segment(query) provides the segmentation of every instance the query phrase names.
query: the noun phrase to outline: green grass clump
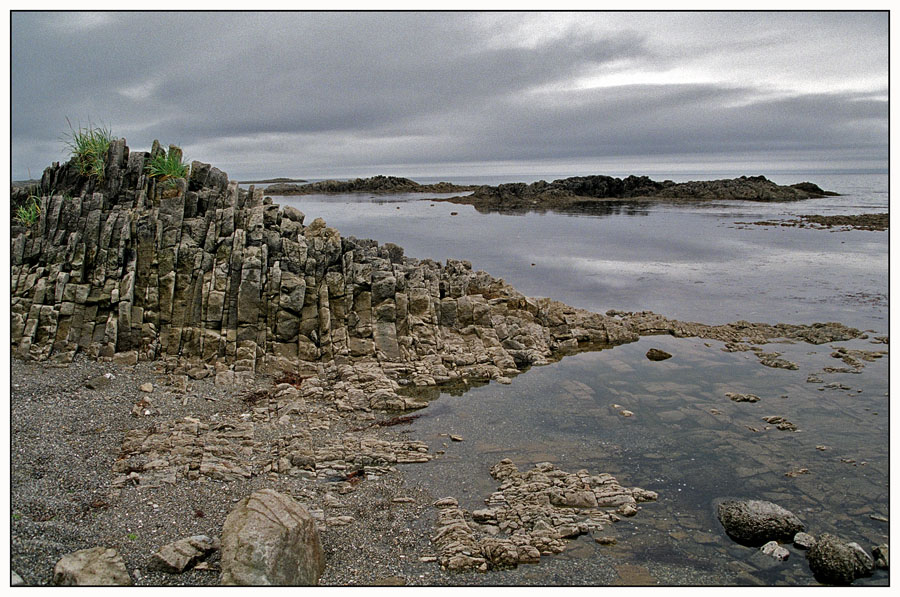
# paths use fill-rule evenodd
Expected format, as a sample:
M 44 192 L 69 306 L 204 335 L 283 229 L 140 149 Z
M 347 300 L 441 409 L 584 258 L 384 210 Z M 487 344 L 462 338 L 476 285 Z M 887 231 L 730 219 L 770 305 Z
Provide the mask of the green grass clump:
M 16 213 L 16 220 L 21 224 L 27 227 L 30 227 L 35 224 L 38 220 L 41 212 L 39 199 L 35 196 L 30 196 L 25 205 L 19 206 Z
M 181 151 L 171 147 L 168 153 L 159 153 L 151 160 L 147 167 L 148 175 L 161 180 L 165 180 L 177 178 L 186 178 L 189 172 L 189 165 L 182 161 Z
M 91 126 L 74 128 L 69 121 L 70 133 L 66 141 L 66 145 L 69 149 L 80 174 L 84 176 L 93 177 L 102 180 L 104 174 L 105 162 L 111 141 L 115 139 L 108 128 Z

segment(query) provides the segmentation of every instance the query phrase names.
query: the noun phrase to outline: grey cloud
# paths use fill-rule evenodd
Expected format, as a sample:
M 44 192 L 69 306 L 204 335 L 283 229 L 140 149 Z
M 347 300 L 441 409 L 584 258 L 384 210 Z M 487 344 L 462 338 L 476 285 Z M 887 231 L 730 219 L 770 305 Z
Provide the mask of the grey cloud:
M 859 42 L 867 72 L 879 65 L 885 19 L 869 16 L 842 20 L 821 15 L 767 18 L 765 14 L 680 14 L 672 18 L 616 13 L 586 16 L 547 30 L 533 39 L 520 32 L 540 30 L 542 15 L 491 13 L 105 13 L 84 18 L 70 13 L 13 13 L 11 71 L 13 175 L 19 178 L 65 156 L 59 138 L 66 120 L 103 122 L 137 149 L 146 149 L 154 138 L 183 145 L 191 157 L 233 168 L 232 175 L 265 174 L 265 169 L 292 165 L 302 171 L 424 164 L 502 160 L 541 160 L 677 153 L 765 152 L 783 148 L 834 151 L 836 159 L 850 152 L 884 160 L 887 150 L 887 93 L 871 92 L 798 92 L 788 95 L 753 82 L 573 88 L 577 76 L 634 69 L 663 70 L 685 64 L 711 64 L 739 55 L 752 70 L 753 56 L 766 66 L 791 48 L 792 36 L 827 33 L 840 44 L 842 22 Z M 798 76 L 820 65 L 803 63 L 792 73 Z M 735 39 L 713 44 L 704 32 Z M 768 24 L 766 33 L 741 33 Z

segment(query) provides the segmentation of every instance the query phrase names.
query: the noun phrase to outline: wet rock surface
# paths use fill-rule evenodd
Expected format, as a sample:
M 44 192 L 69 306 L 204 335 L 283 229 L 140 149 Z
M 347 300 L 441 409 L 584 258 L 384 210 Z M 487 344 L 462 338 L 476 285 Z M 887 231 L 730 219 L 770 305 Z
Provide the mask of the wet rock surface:
M 453 571 L 472 569 L 483 571 L 539 562 L 541 556 L 563 552 L 567 539 L 604 530 L 605 526 L 638 513 L 638 503 L 657 500 L 657 493 L 643 489 L 622 487 L 610 474 L 591 475 L 586 469 L 571 474 L 557 469 L 550 463 L 541 463 L 522 473 L 510 459 L 504 459 L 491 468 L 491 476 L 502 484 L 485 500 L 486 508 L 469 512 L 459 507 L 458 501 L 451 497 L 441 499 L 432 504 L 439 510 L 438 527 L 430 541 L 438 548 L 440 567 Z
M 890 219 L 888 213 L 876 213 L 874 214 L 844 215 L 834 215 L 830 216 L 820 215 L 810 215 L 802 216 L 798 219 L 757 221 L 749 224 L 763 226 L 771 226 L 794 227 L 818 229 L 828 229 L 837 228 L 845 230 L 883 231 L 889 229 Z M 748 224 L 744 222 L 738 222 L 738 224 Z
M 737 542 L 751 546 L 759 546 L 769 541 L 791 542 L 797 533 L 805 530 L 805 526 L 795 514 L 776 504 L 761 500 L 724 500 L 717 505 L 716 510 L 718 518 L 728 535 Z
M 871 575 L 875 565 L 871 556 L 860 546 L 854 542 L 847 542 L 833 535 L 826 533 L 819 536 L 814 544 L 807 553 L 807 559 L 811 570 L 820 582 L 841 585 L 846 585 L 861 577 Z

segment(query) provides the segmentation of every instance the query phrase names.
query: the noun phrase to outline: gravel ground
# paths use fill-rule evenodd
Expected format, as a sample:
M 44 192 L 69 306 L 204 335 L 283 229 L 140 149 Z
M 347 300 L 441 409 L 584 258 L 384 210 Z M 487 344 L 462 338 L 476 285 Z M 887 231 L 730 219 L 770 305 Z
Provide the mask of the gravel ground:
M 100 545 L 115 548 L 122 555 L 135 586 L 216 585 L 218 580 L 218 552 L 209 559 L 209 570 L 191 570 L 177 576 L 148 570 L 152 554 L 162 545 L 195 534 L 219 536 L 226 516 L 240 498 L 267 487 L 292 495 L 311 510 L 322 509 L 325 517 L 352 516 L 355 520 L 347 526 L 330 526 L 320 534 L 327 561 L 321 585 L 573 585 L 612 584 L 626 580 L 606 556 L 582 557 L 591 546 L 587 537 L 559 556 L 543 558 L 541 563 L 507 571 L 444 573 L 437 563 L 419 561 L 421 556 L 438 555 L 430 540 L 438 513 L 431 505 L 437 498 L 415 484 L 413 465 L 357 485 L 353 493 L 339 495 L 340 484 L 282 476 L 276 479 L 261 475 L 237 482 L 180 479 L 174 485 L 113 487 L 113 468 L 126 431 L 189 415 L 203 420 L 217 413 L 237 415 L 247 409 L 240 397 L 248 390 L 216 387 L 211 379 L 193 381 L 183 394 L 165 386 L 166 376 L 148 362 L 129 367 L 80 359 L 64 367 L 12 359 L 11 364 L 11 568 L 30 585 L 51 585 L 53 567 L 64 554 Z M 130 414 L 135 402 L 148 396 L 160 415 L 140 418 Z M 693 571 L 672 571 L 673 583 L 716 582 Z M 85 381 L 108 373 L 114 375 L 107 388 L 88 389 Z M 387 439 L 403 433 L 392 428 L 382 430 Z M 155 386 L 149 395 L 138 388 L 148 382 Z M 400 496 L 413 501 L 393 502 Z

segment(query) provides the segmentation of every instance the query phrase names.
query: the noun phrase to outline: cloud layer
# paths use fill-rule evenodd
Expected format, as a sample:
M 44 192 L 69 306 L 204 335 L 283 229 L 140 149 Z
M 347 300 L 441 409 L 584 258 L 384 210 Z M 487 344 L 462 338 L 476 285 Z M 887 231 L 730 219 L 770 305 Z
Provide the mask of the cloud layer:
M 331 176 L 383 173 L 420 175 L 468 172 L 490 163 L 514 171 L 592 168 L 601 173 L 604 165 L 634 163 L 636 172 L 657 160 L 692 163 L 805 161 L 826 168 L 886 168 L 888 101 L 888 13 L 17 13 L 11 19 L 12 178 L 36 177 L 49 162 L 67 158 L 60 137 L 72 124 L 103 123 L 137 149 L 147 149 L 153 139 L 182 145 L 189 157 L 216 164 L 236 178 L 264 175 Z

